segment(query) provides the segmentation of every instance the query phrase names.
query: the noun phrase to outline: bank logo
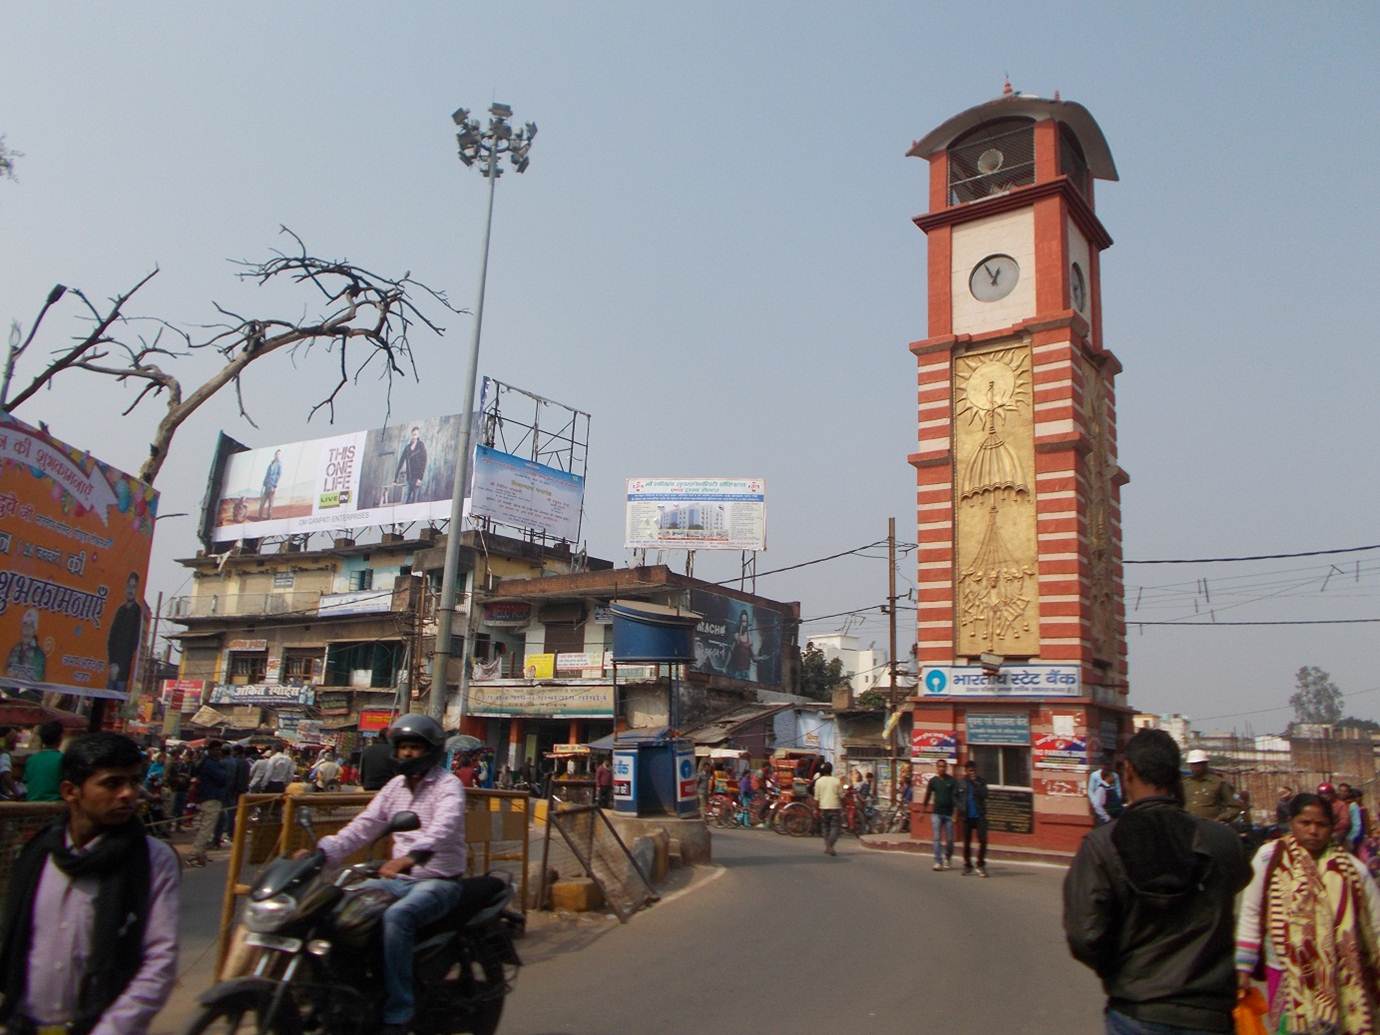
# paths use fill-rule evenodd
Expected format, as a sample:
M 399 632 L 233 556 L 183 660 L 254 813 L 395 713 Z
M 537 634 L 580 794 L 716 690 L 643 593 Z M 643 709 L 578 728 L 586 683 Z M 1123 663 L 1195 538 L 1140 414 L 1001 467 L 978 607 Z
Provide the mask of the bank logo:
M 925 676 L 925 683 L 928 693 L 933 694 L 942 694 L 946 688 L 948 680 L 945 672 L 939 669 L 931 669 Z

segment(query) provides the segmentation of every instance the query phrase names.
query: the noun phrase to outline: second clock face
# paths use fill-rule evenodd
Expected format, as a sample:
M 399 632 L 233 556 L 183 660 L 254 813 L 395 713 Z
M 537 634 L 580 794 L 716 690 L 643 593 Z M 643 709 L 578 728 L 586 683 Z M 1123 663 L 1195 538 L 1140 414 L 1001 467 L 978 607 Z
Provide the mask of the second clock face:
M 1070 286 L 1071 298 L 1074 308 L 1081 313 L 1085 312 L 1087 298 L 1086 281 L 1081 267 L 1076 262 L 1071 265 L 1071 275 Z
M 970 291 L 975 299 L 985 302 L 995 301 L 1005 297 L 1014 289 L 1019 280 L 1020 268 L 1016 260 L 1008 255 L 995 253 L 980 261 L 972 270 L 969 280 Z

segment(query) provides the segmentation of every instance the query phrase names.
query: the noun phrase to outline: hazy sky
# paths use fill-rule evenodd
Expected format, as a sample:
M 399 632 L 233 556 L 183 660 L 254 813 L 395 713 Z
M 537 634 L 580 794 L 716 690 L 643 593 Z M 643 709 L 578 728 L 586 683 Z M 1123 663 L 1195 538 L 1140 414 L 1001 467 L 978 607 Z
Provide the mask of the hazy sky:
M 905 345 L 925 335 L 925 240 L 909 220 L 926 206 L 926 164 L 903 156 L 910 142 L 958 111 L 998 95 L 1006 72 L 1018 90 L 1083 102 L 1102 126 L 1123 179 L 1098 186 L 1098 212 L 1116 242 L 1103 261 L 1106 342 L 1124 362 L 1118 397 L 1126 558 L 1197 557 L 1338 548 L 1380 542 L 1377 428 L 1377 116 L 1375 4 L 1044 4 L 1023 12 L 967 4 L 6 4 L 0 7 L 1 131 L 22 152 L 18 183 L 0 183 L 0 318 L 28 323 L 55 281 L 108 297 L 158 265 L 163 270 L 130 310 L 194 323 L 213 319 L 212 299 L 266 315 L 298 316 L 301 302 L 239 286 L 226 259 L 265 256 L 287 223 L 318 253 L 417 277 L 473 306 L 485 184 L 455 159 L 450 111 L 502 100 L 540 127 L 529 172 L 500 181 L 480 370 L 593 413 L 585 528 L 591 553 L 622 561 L 622 480 L 629 475 L 760 475 L 769 485 L 769 545 L 763 571 L 877 540 L 894 514 L 903 540 L 914 540 L 915 361 Z M 1330 669 L 1356 714 L 1380 719 L 1377 624 L 1257 628 L 1148 628 L 1130 631 L 1132 702 L 1142 709 L 1189 712 L 1210 728 L 1276 729 L 1286 712 L 1209 718 L 1283 705 L 1300 664 Z M 1127 567 L 1132 619 L 1192 619 L 1202 577 L 1219 620 L 1380 618 L 1380 554 L 1207 566 Z M 221 398 L 183 428 L 160 479 L 163 513 L 197 510 L 217 429 L 256 446 L 328 434 L 324 420 L 306 423 L 305 392 L 332 376 L 325 357 L 297 373 L 270 359 L 247 379 L 255 431 Z M 71 377 L 16 413 L 129 470 L 138 469 L 158 410 L 119 417 L 130 391 L 85 375 Z M 760 593 L 801 602 L 805 618 L 878 603 L 886 593 L 884 561 L 852 558 L 760 580 Z M 451 316 L 444 339 L 418 339 L 420 380 L 394 392 L 394 415 L 459 412 L 469 318 Z M 195 550 L 192 519 L 161 523 L 150 586 L 186 593 L 186 575 L 172 560 Z M 383 397 L 371 387 L 351 395 L 336 424 L 349 431 L 382 423 Z M 696 574 L 717 579 L 736 573 L 737 555 L 699 556 Z M 46 328 L 51 347 L 78 328 L 70 307 Z M 873 613 L 859 634 L 885 644 L 885 620 Z

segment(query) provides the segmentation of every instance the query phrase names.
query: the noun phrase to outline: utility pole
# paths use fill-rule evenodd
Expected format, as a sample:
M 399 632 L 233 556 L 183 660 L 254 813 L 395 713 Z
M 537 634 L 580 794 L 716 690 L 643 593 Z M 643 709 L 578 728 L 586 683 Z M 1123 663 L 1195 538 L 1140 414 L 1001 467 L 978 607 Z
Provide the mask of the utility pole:
M 891 750 L 891 803 L 895 805 L 898 795 L 899 757 L 896 743 L 900 720 L 896 716 L 898 705 L 897 671 L 896 576 L 896 549 L 895 520 L 894 516 L 888 519 L 888 602 L 889 630 L 889 659 L 888 663 L 889 689 L 892 729 L 890 740 Z

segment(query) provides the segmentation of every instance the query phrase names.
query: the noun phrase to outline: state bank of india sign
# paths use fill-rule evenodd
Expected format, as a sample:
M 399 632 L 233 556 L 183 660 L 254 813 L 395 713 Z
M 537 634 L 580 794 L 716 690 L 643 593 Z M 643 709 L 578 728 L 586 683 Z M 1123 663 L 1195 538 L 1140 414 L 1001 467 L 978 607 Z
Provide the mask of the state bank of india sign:
M 519 716 L 541 716 L 557 718 L 612 718 L 614 706 L 613 689 L 611 685 L 549 687 L 484 683 L 471 683 L 469 690 L 469 714 L 496 717 Z
M 962 696 L 1018 698 L 1023 697 L 1080 696 L 1082 692 L 1080 672 L 1078 666 L 1058 665 L 1040 665 L 1004 666 L 994 672 L 985 671 L 981 666 L 926 666 L 922 680 L 925 697 L 947 697 Z

